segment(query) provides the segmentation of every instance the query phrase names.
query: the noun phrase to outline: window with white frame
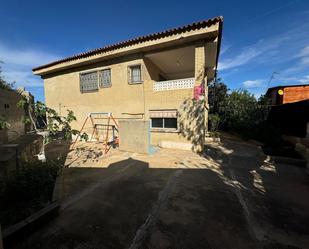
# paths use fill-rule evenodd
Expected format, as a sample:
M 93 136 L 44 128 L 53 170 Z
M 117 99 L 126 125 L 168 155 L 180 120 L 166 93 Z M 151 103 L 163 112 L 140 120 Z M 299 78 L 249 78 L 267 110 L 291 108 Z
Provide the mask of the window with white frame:
M 178 129 L 177 120 L 177 111 L 175 110 L 152 110 L 151 112 L 150 110 L 151 128 L 154 130 L 160 130 L 175 131 Z
M 142 78 L 141 65 L 132 65 L 134 66 L 129 66 L 129 83 L 131 84 L 135 84 L 142 83 Z
M 104 88 L 111 87 L 112 83 L 111 85 L 111 69 L 105 69 L 100 71 L 99 72 L 99 84 L 100 88 Z
M 92 72 L 82 73 L 80 75 L 80 91 L 82 92 L 86 92 L 97 91 L 98 89 L 98 75 L 97 71 Z

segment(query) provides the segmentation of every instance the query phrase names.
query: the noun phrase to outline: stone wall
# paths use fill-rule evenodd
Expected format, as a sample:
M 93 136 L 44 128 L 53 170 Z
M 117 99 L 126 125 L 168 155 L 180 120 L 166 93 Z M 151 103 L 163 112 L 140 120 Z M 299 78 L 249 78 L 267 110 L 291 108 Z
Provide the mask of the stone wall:
M 0 144 L 3 143 L 14 140 L 15 139 L 19 136 L 25 133 L 25 126 L 24 121 L 23 123 L 25 113 L 23 109 L 19 107 L 17 107 L 17 104 L 20 100 L 22 98 L 20 94 L 14 91 L 11 91 L 0 89 L 0 116 L 4 117 L 5 120 L 10 124 L 10 128 L 9 129 L 0 131 Z

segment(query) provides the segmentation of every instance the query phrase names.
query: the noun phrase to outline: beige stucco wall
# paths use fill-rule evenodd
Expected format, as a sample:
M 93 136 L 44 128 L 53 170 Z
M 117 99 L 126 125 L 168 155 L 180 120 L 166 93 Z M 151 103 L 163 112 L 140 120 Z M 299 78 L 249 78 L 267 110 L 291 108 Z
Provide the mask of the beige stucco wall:
M 162 141 L 189 142 L 195 145 L 193 149 L 200 152 L 203 148 L 207 118 L 205 106 L 205 100 L 192 100 L 193 94 L 193 89 L 183 89 L 164 91 L 153 91 L 153 83 L 159 79 L 160 70 L 149 58 L 145 58 L 142 53 L 137 53 L 95 63 L 85 66 L 64 70 L 44 76 L 45 96 L 47 106 L 52 108 L 62 115 L 65 115 L 67 109 L 73 110 L 78 120 L 73 124 L 73 128 L 80 130 L 89 112 L 112 112 L 114 117 L 119 120 L 138 117 L 123 113 L 132 113 L 130 114 L 143 113 L 140 117 L 144 120 L 149 120 L 150 110 L 177 109 L 179 116 L 178 121 L 179 132 L 159 132 L 151 131 L 151 144 L 156 145 Z M 112 86 L 109 88 L 102 88 L 94 92 L 80 93 L 79 73 L 84 72 L 111 68 L 111 78 Z M 209 68 L 205 62 L 212 58 L 211 51 L 206 49 L 208 44 L 203 40 L 195 43 L 195 60 L 193 61 L 195 70 L 192 74 L 195 78 L 195 85 L 207 84 L 207 75 L 214 72 L 214 68 Z M 128 84 L 128 66 L 141 64 L 142 68 L 142 74 L 143 84 Z M 88 122 L 85 127 L 85 131 L 89 134 L 93 133 L 91 122 Z M 97 121 L 101 123 L 107 123 L 101 120 Z
M 158 80 L 158 75 L 160 71 L 152 62 L 140 55 L 136 55 L 123 58 L 76 69 L 48 76 L 44 80 L 46 105 L 51 108 L 55 109 L 60 115 L 65 115 L 67 109 L 73 110 L 77 118 L 77 122 L 73 123 L 73 128 L 80 129 L 86 117 L 89 112 L 112 112 L 114 117 L 119 120 L 134 117 L 124 113 L 144 113 L 144 120 L 149 120 L 149 110 L 158 109 L 178 109 L 185 99 L 192 97 L 193 89 L 186 89 L 156 92 L 153 91 L 153 82 Z M 100 88 L 98 91 L 86 93 L 80 93 L 79 73 L 88 71 L 104 69 L 105 68 L 111 68 L 111 75 L 112 87 L 108 88 Z M 141 63 L 142 67 L 142 72 L 143 84 L 128 84 L 128 66 Z M 157 145 L 161 139 L 175 141 L 180 141 L 184 142 L 188 140 L 177 133 L 153 132 L 151 143 Z M 85 129 L 91 135 L 91 122 L 87 122 Z

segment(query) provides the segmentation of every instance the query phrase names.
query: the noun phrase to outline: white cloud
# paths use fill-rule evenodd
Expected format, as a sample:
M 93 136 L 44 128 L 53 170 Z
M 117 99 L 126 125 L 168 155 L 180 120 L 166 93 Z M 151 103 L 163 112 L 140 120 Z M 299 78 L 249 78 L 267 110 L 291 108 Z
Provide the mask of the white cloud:
M 265 80 L 259 79 L 255 80 L 248 80 L 243 82 L 243 86 L 246 88 L 253 88 L 264 87 L 264 84 Z
M 244 49 L 243 50 L 239 55 L 238 55 L 233 58 L 229 58 L 224 60 L 221 60 L 218 65 L 219 70 L 224 70 L 240 66 L 247 63 L 257 56 L 262 52 L 260 51 L 258 51 L 254 48 L 249 48 L 251 47 Z
M 299 79 L 299 82 L 302 84 L 309 84 L 309 75 L 305 76 L 303 78 Z
M 4 77 L 7 82 L 15 82 L 17 88 L 19 86 L 28 87 L 43 87 L 43 81 L 38 77 L 33 75 L 31 71 L 32 70 L 13 69 L 9 69 L 9 68 L 3 72 Z
M 297 56 L 298 61 L 292 65 L 292 66 L 285 70 L 286 73 L 295 73 L 303 70 L 308 68 L 309 66 L 309 45 L 308 45 L 304 47 L 303 47 L 297 55 L 296 58 Z
M 27 66 L 32 67 L 41 65 L 58 59 L 60 57 L 55 55 L 33 49 L 19 49 L 11 48 L 0 43 L 0 61 L 2 61 L 7 64 L 12 65 Z
M 265 58 L 272 57 L 277 54 L 279 53 L 278 48 L 282 42 L 288 39 L 288 38 L 289 37 L 281 35 L 283 36 L 279 36 L 267 39 L 262 39 L 255 43 L 249 46 L 245 47 L 241 49 L 241 52 L 234 56 L 228 58 L 222 59 L 219 63 L 219 67 L 218 65 L 219 70 L 224 70 L 233 68 L 241 66 L 249 63 L 250 62 L 259 60 L 259 62 L 264 62 Z
M 3 44 L 0 41 L 0 59 L 3 63 L 0 64 L 2 68 L 2 73 L 5 79 L 9 82 L 16 82 L 15 84 L 16 86 L 33 87 L 43 87 L 43 81 L 39 77 L 32 74 L 32 68 L 41 65 L 57 60 L 59 56 L 49 53 L 34 49 L 30 49 L 12 48 Z
M 309 45 L 307 46 L 306 46 L 299 52 L 298 56 L 302 58 L 303 57 L 308 57 L 309 55 Z
M 275 84 L 273 83 L 280 85 L 287 85 L 304 84 L 309 84 L 309 75 L 306 75 L 298 77 L 291 77 L 283 75 L 279 75 L 281 76 L 275 78 L 275 79 L 272 83 L 273 86 Z
M 286 32 L 262 39 L 248 46 L 239 49 L 235 48 L 228 51 L 235 51 L 232 53 L 225 53 L 220 60 L 219 63 L 218 69 L 222 71 L 246 65 L 252 63 L 265 65 L 269 65 L 273 67 L 294 60 L 298 61 L 302 66 L 309 65 L 309 46 L 307 45 L 309 42 L 309 38 L 304 30 L 308 30 L 309 26 L 308 23 L 303 23 L 302 25 L 298 25 L 293 28 L 287 30 Z
M 222 55 L 227 51 L 229 50 L 230 46 L 231 45 L 228 45 L 222 44 L 220 50 L 220 55 Z

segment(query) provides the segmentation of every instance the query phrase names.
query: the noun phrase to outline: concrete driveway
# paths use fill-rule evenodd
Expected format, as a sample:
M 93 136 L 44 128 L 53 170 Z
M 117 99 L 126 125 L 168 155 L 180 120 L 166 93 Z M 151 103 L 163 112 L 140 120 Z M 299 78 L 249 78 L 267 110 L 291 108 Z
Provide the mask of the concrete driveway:
M 210 144 L 204 155 L 200 156 L 191 152 L 161 149 L 155 154 L 150 156 L 116 151 L 111 151 L 108 156 L 103 156 L 98 145 L 82 144 L 68 155 L 67 163 L 69 167 L 65 168 L 58 186 L 58 197 L 62 203 L 62 208 L 59 216 L 40 230 L 31 235 L 28 239 L 17 244 L 15 248 L 53 248 L 57 249 L 108 248 L 173 248 L 177 249 L 220 248 L 266 248 L 309 248 L 309 181 L 304 169 L 292 165 L 274 164 L 270 162 L 257 146 L 228 136 L 219 144 Z

